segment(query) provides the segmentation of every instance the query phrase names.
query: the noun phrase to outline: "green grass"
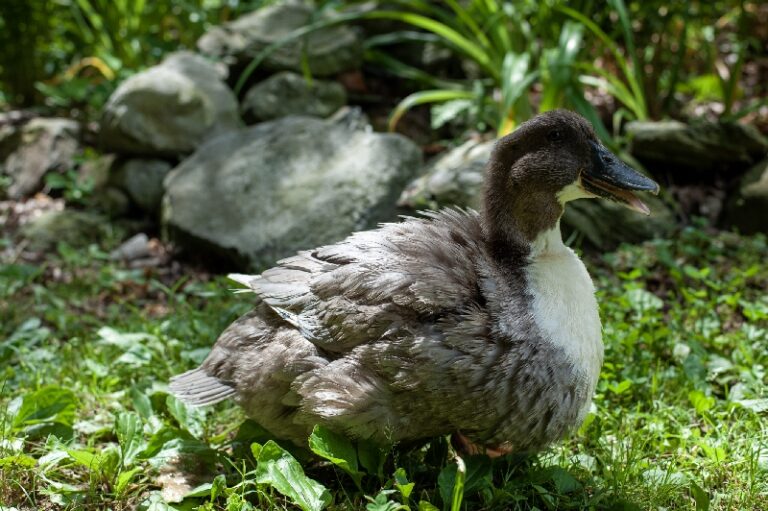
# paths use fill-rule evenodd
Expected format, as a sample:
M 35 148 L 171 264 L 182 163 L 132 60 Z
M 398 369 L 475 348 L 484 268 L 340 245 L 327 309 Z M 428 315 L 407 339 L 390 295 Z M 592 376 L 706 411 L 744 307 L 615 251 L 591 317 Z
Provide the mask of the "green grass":
M 330 509 L 396 510 L 465 509 L 667 509 L 768 510 L 768 436 L 764 414 L 768 412 L 768 334 L 768 244 L 765 237 L 745 237 L 690 228 L 674 239 L 625 248 L 586 261 L 599 289 L 607 356 L 593 409 L 582 428 L 569 438 L 535 457 L 494 460 L 476 456 L 465 460 L 466 472 L 458 471 L 444 438 L 422 446 L 401 446 L 386 452 L 317 429 L 311 449 L 327 462 L 319 463 L 302 450 L 271 441 L 231 403 L 208 409 L 190 409 L 166 394 L 168 376 L 197 365 L 225 325 L 249 308 L 249 296 L 231 294 L 226 279 L 170 269 L 129 270 L 109 261 L 105 252 L 112 243 L 76 250 L 62 246 L 40 265 L 4 264 L 0 273 L 0 509 L 251 509 L 314 509 L 330 502 Z M 160 491 L 181 478 L 196 491 L 179 503 L 164 504 Z

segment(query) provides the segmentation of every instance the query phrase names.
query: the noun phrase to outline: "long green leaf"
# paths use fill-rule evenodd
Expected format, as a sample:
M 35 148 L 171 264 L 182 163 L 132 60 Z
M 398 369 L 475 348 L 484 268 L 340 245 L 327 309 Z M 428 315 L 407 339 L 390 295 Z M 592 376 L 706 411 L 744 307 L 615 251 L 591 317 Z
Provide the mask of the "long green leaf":
M 445 0 L 445 3 L 448 4 L 456 15 L 460 25 L 462 24 L 466 26 L 469 32 L 475 37 L 482 47 L 484 47 L 487 52 L 496 52 L 487 36 L 464 7 L 455 0 Z
M 578 21 L 588 28 L 592 33 L 600 39 L 613 56 L 639 103 L 645 106 L 644 96 L 636 74 L 630 71 L 626 58 L 622 54 L 617 44 L 596 24 L 581 13 L 571 8 L 560 5 L 557 9 L 567 15 Z M 647 117 L 646 113 L 643 118 Z
M 394 11 L 374 11 L 361 16 L 365 19 L 388 19 L 398 21 L 418 27 L 433 33 L 439 36 L 466 56 L 474 60 L 491 76 L 495 79 L 498 79 L 498 69 L 494 68 L 492 61 L 483 47 L 473 42 L 448 25 L 420 15 L 408 12 Z
M 632 112 L 632 116 L 637 120 L 642 120 L 642 110 L 637 104 L 634 97 L 624 84 L 612 74 L 606 72 L 600 76 L 588 75 L 581 75 L 579 78 L 580 83 L 593 87 L 605 89 L 608 93 L 627 107 Z M 595 73 L 599 72 L 596 69 Z
M 411 94 L 399 102 L 391 114 L 388 125 L 389 130 L 393 132 L 402 115 L 415 106 L 423 104 L 442 102 L 459 99 L 474 99 L 476 95 L 472 92 L 464 90 L 453 90 L 440 89 L 436 90 L 429 90 L 421 91 Z

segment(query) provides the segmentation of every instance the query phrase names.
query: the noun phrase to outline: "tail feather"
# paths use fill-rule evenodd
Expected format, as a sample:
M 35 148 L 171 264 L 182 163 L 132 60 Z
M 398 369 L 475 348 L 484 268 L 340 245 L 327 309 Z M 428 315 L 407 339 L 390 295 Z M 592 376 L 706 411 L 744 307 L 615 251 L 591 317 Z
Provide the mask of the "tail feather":
M 203 368 L 197 368 L 179 375 L 172 377 L 169 386 L 170 391 L 179 399 L 189 404 L 198 405 L 205 405 L 214 404 L 233 396 L 236 392 L 235 388 L 213 376 L 208 375 Z

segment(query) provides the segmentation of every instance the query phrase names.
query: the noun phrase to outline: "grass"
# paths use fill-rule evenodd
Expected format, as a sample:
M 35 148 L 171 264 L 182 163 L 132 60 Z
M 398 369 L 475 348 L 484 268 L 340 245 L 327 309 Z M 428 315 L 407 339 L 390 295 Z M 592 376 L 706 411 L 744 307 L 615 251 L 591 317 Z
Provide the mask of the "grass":
M 325 463 L 314 461 L 306 452 L 271 440 L 230 403 L 207 409 L 188 408 L 166 394 L 166 383 L 170 375 L 195 366 L 205 355 L 220 331 L 250 306 L 248 296 L 231 294 L 226 279 L 176 267 L 132 270 L 110 261 L 106 253 L 115 240 L 77 250 L 61 245 L 40 264 L 3 264 L 0 274 L 0 509 L 140 509 L 154 511 L 176 509 L 317 509 L 329 503 L 330 509 L 400 510 L 465 509 L 642 509 L 751 510 L 768 509 L 768 436 L 764 414 L 768 412 L 768 339 L 767 238 L 711 232 L 702 227 L 684 229 L 674 240 L 661 240 L 586 259 L 599 291 L 607 356 L 592 412 L 578 432 L 535 457 L 489 460 L 483 457 L 465 458 L 465 470 L 459 470 L 444 438 L 422 446 L 402 446 L 386 452 L 316 429 L 310 447 Z

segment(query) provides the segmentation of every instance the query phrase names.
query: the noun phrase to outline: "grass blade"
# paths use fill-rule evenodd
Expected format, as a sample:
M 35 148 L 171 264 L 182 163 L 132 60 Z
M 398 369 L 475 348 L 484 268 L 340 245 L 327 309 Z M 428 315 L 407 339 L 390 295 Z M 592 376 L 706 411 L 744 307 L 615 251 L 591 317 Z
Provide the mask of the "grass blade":
M 424 104 L 442 102 L 459 99 L 474 99 L 475 95 L 472 91 L 460 90 L 437 89 L 435 90 L 429 90 L 421 91 L 411 94 L 402 100 L 395 108 L 391 114 L 388 124 L 388 130 L 393 131 L 402 116 L 409 110 L 415 106 Z

